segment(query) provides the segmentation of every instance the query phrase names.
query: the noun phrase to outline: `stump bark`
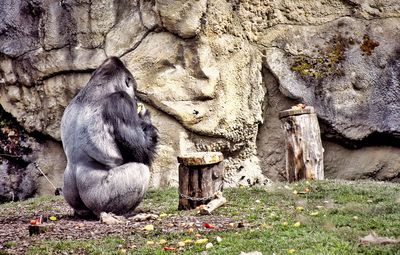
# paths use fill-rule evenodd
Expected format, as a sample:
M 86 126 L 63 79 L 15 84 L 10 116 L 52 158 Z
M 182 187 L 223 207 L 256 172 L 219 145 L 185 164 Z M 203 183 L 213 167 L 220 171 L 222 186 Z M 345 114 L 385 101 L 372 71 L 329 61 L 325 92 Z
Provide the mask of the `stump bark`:
M 303 109 L 291 109 L 280 112 L 278 117 L 281 119 L 285 137 L 286 151 L 286 174 L 289 182 L 297 181 L 302 179 L 315 180 L 320 180 L 324 179 L 323 159 L 323 149 L 320 136 L 320 130 L 317 117 L 313 107 L 308 106 Z
M 200 205 L 206 204 L 212 200 L 218 191 L 222 191 L 224 170 L 223 157 L 222 153 L 218 152 L 197 152 L 184 155 L 178 157 L 179 167 L 179 203 L 178 210 L 184 210 L 193 209 Z

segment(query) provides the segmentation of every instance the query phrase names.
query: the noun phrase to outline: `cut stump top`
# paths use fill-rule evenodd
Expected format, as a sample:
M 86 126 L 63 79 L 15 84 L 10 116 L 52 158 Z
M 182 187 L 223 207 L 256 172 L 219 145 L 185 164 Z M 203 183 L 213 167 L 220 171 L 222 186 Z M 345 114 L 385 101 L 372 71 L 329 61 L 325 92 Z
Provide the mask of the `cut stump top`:
M 189 166 L 208 165 L 212 164 L 216 164 L 224 160 L 223 154 L 220 152 L 191 152 L 193 153 L 189 153 L 179 156 L 178 157 L 178 162 L 184 165 Z
M 290 109 L 279 112 L 279 118 L 281 119 L 290 116 L 300 115 L 305 114 L 311 114 L 316 112 L 312 106 L 306 106 L 305 108 L 301 109 Z

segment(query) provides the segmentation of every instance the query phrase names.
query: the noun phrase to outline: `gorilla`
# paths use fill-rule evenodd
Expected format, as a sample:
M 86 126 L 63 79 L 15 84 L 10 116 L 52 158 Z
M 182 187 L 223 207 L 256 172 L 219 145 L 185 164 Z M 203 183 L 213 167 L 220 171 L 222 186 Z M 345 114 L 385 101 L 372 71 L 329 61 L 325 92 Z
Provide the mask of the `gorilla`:
M 126 214 L 133 211 L 142 200 L 148 187 L 150 176 L 149 168 L 155 156 L 155 151 L 158 140 L 158 130 L 151 124 L 150 114 L 143 106 L 139 110 L 135 95 L 137 91 L 137 84 L 131 73 L 117 57 L 110 57 L 103 62 L 100 67 L 95 70 L 86 86 L 75 96 L 65 110 L 61 122 L 61 137 L 67 160 L 67 164 L 64 174 L 64 185 L 63 192 L 65 199 L 78 217 L 86 218 L 99 217 L 101 212 L 110 212 L 120 215 Z

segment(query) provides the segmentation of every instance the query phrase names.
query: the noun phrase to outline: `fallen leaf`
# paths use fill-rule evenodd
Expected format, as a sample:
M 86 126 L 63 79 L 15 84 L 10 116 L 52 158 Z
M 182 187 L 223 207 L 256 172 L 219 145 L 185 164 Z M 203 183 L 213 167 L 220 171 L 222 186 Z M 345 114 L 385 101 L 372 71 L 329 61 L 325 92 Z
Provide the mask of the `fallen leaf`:
M 160 245 L 168 243 L 167 242 L 167 240 L 163 239 L 162 238 L 159 242 Z
M 195 234 L 195 237 L 199 238 L 200 236 L 201 238 L 201 234 Z
M 203 226 L 206 228 L 213 229 L 216 227 L 208 223 L 203 223 Z
M 353 219 L 354 220 L 358 220 L 359 219 L 358 216 L 354 216 Z
M 147 243 L 146 241 L 147 245 L 154 245 L 155 242 L 153 241 L 147 241 Z
M 311 212 L 310 215 L 312 216 L 316 216 L 320 213 L 317 211 L 315 212 Z
M 153 231 L 154 230 L 154 226 L 150 224 L 151 225 L 146 225 L 143 229 L 147 231 Z
M 181 241 L 176 244 L 180 247 L 183 247 L 187 244 L 185 242 Z
M 310 190 L 307 186 L 304 190 L 305 192 L 309 192 Z
M 379 237 L 373 230 L 370 234 L 364 237 L 359 238 L 361 243 L 366 244 L 379 244 L 383 245 L 390 244 L 395 244 L 400 243 L 400 238 L 398 239 L 394 239 L 386 237 Z
M 298 194 L 298 191 L 296 190 L 294 190 L 293 193 L 293 194 L 297 195 L 295 194 Z
M 260 203 L 262 201 L 258 200 L 255 200 L 255 203 Z
M 207 249 L 211 249 L 213 246 L 213 244 L 211 243 L 207 243 L 205 248 Z
M 282 223 L 283 226 L 287 226 L 288 224 L 288 222 L 286 221 Z
M 193 233 L 194 231 L 194 229 L 193 228 L 189 228 L 187 231 L 189 232 L 187 233 Z
M 288 252 L 289 254 L 293 254 L 295 251 L 295 249 L 289 249 Z
M 218 236 L 217 235 L 216 240 L 219 244 L 220 243 L 222 242 L 222 238 Z
M 202 239 L 199 239 L 195 241 L 195 244 L 203 244 L 208 242 L 208 239 L 206 238 Z

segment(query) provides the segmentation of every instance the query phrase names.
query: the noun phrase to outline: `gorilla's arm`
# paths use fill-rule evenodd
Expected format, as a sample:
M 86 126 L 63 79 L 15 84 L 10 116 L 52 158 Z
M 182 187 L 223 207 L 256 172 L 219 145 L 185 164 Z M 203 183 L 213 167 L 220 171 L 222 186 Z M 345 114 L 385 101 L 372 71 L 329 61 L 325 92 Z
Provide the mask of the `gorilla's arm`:
M 136 102 L 125 92 L 119 91 L 108 96 L 104 99 L 103 117 L 106 123 L 112 126 L 114 130 L 114 134 L 116 142 L 125 162 L 137 162 L 147 164 L 147 165 L 151 163 L 154 157 L 156 144 L 158 139 L 157 130 L 151 123 L 149 114 L 147 111 L 144 116 L 138 117 Z

